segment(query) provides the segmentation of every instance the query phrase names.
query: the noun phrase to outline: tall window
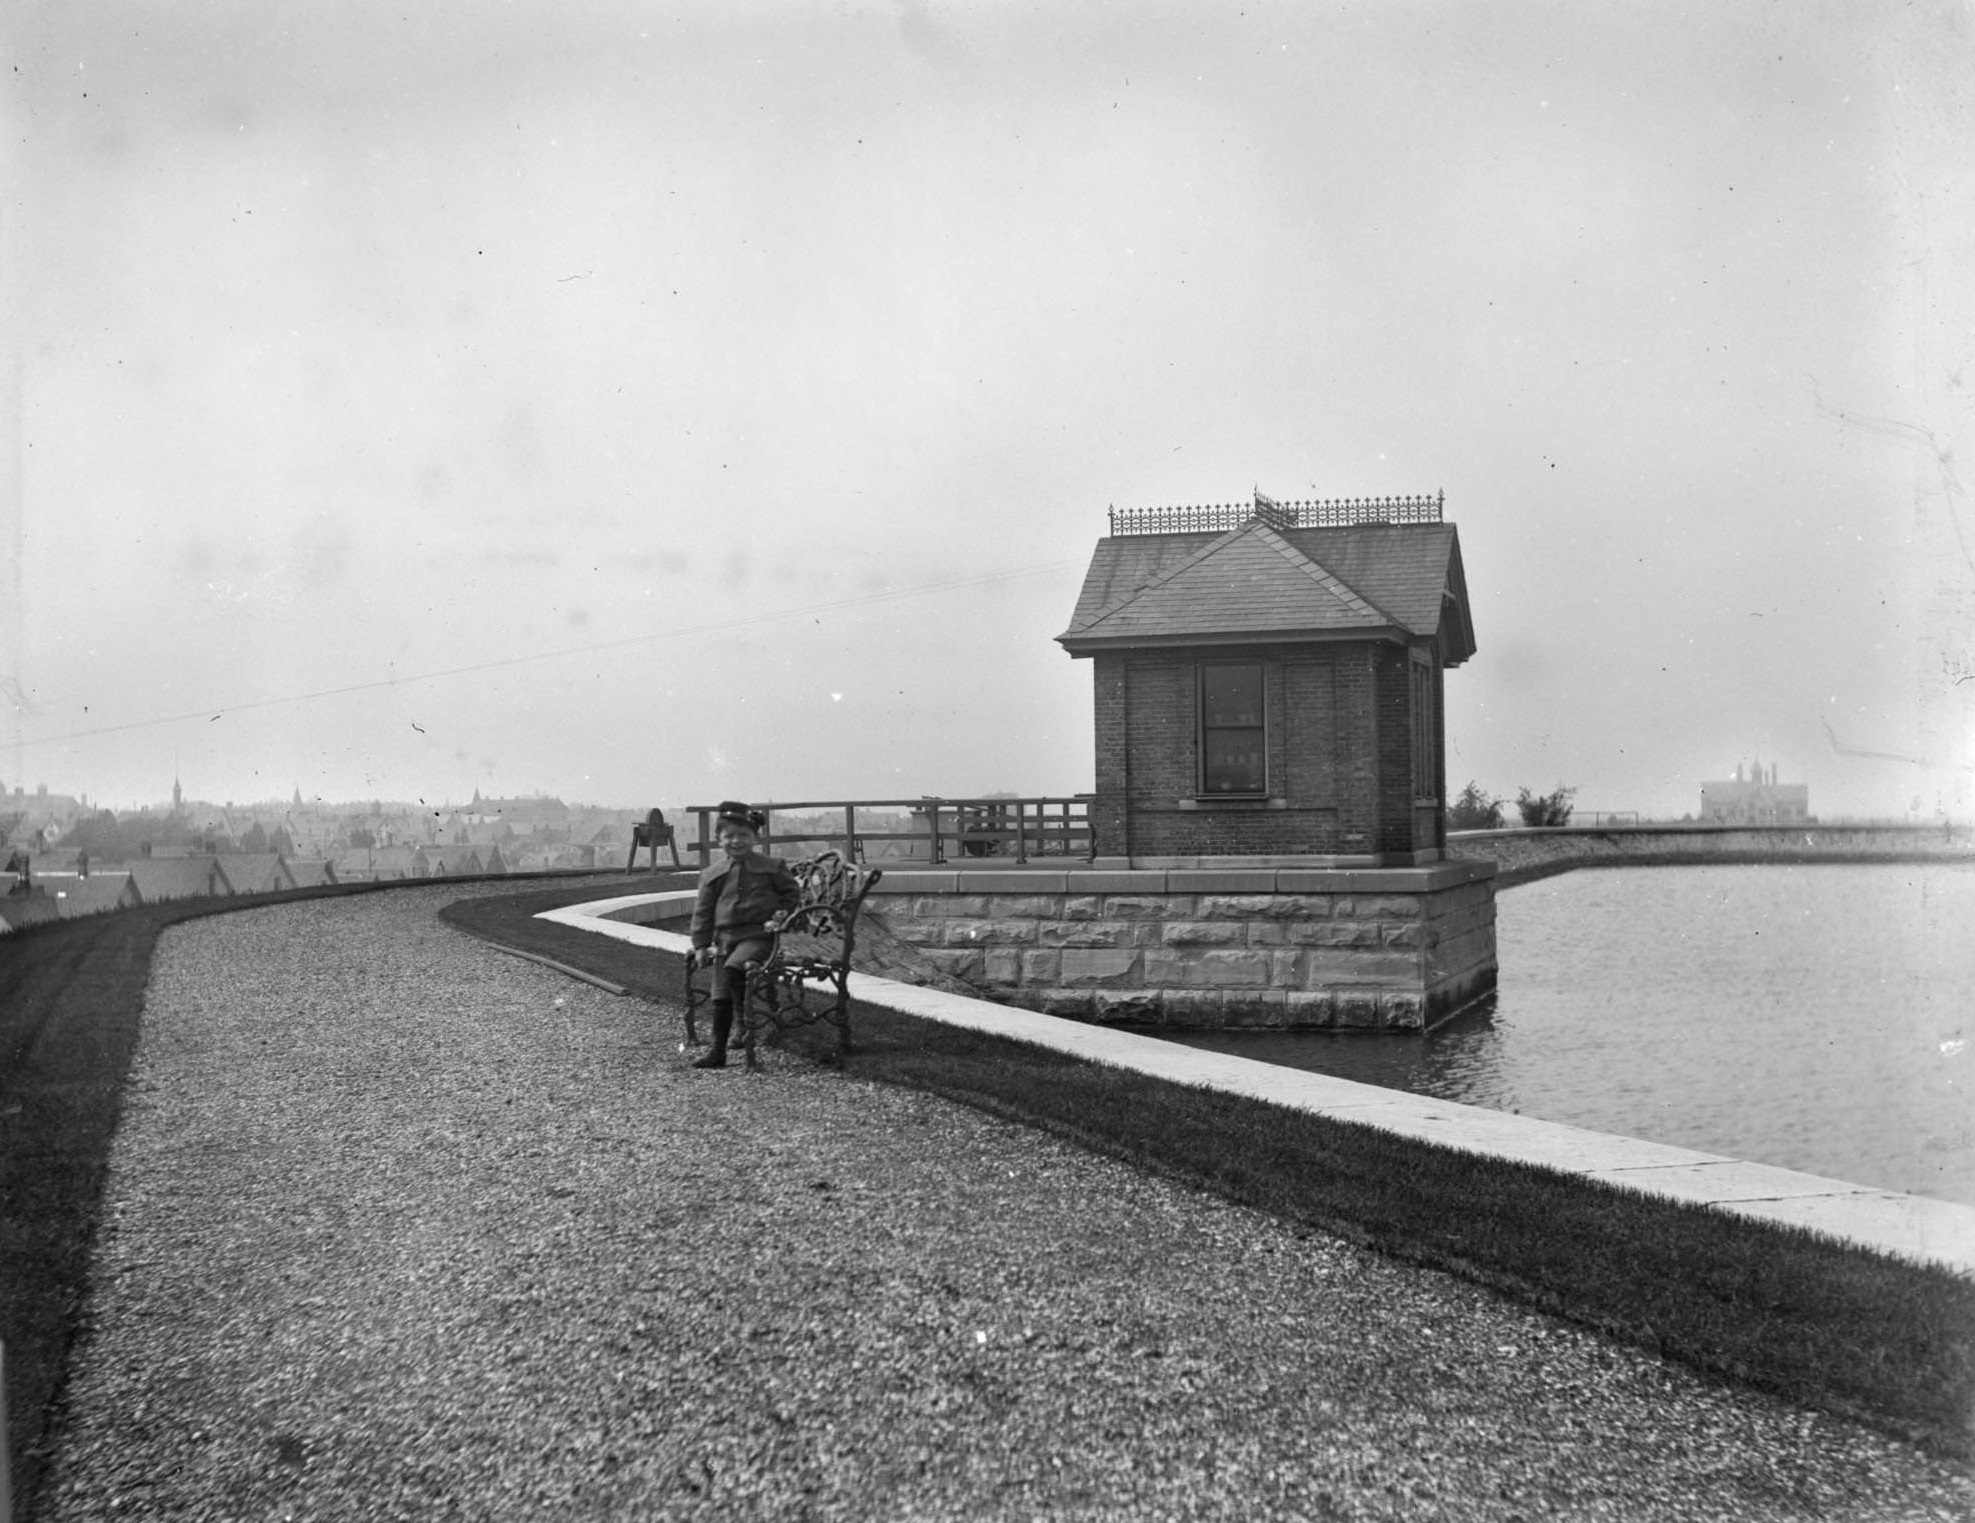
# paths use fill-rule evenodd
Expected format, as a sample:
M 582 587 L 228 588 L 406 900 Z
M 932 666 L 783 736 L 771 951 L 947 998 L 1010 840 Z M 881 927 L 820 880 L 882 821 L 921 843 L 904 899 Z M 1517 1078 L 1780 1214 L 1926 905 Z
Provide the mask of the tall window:
M 1200 787 L 1203 794 L 1264 794 L 1267 790 L 1263 664 L 1255 662 L 1203 664 L 1200 669 Z
M 1438 791 L 1436 745 L 1437 728 L 1433 706 L 1433 668 L 1416 659 L 1411 665 L 1411 725 L 1413 792 L 1416 799 L 1436 798 Z

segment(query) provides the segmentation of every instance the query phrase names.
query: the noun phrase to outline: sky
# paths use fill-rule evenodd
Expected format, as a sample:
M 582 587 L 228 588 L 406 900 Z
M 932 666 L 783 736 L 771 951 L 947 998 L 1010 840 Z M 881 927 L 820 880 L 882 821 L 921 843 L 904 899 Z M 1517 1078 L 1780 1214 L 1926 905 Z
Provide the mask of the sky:
M 1091 669 L 1056 646 L 1109 508 L 1442 492 L 1459 531 L 1479 653 L 1447 678 L 1449 789 L 1575 788 L 1579 811 L 1693 812 L 1702 782 L 1757 760 L 1808 786 L 1818 815 L 1975 818 L 1975 519 L 1955 462 L 1970 457 L 1975 288 L 1975 7 L 1959 3 L 1132 3 L 219 3 L 25 3 L 7 7 L 0 185 L 0 418 L 0 781 L 122 806 L 167 799 L 413 799 L 544 793 L 606 805 L 1081 792 L 1093 784 Z

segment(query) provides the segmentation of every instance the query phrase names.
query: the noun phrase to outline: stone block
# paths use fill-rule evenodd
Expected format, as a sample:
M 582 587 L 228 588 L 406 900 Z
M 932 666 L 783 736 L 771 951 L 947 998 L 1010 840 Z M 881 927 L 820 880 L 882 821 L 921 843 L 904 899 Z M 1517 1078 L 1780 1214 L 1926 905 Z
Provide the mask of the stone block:
M 1288 943 L 1288 929 L 1281 921 L 1251 920 L 1246 923 L 1246 944 L 1256 947 L 1278 947 Z
M 1060 894 L 1066 891 L 1067 873 L 1061 870 L 1016 867 L 1014 868 L 959 870 L 957 887 L 962 893 L 1015 894 Z
M 949 946 L 972 945 L 1033 945 L 1036 941 L 1037 924 L 1033 921 L 953 919 L 946 922 L 945 943 Z
M 1379 994 L 1380 1025 L 1386 1029 L 1401 1030 L 1420 1030 L 1424 1028 L 1427 1002 L 1423 993 L 1411 991 L 1389 991 Z
M 1133 895 L 1162 893 L 1166 886 L 1166 873 L 1162 870 L 1078 870 L 1066 874 L 1067 892 L 1082 894 L 1122 894 Z
M 944 922 L 940 920 L 921 919 L 889 914 L 881 918 L 883 923 L 900 941 L 919 946 L 941 945 L 944 937 Z
M 1268 953 L 1244 950 L 1211 950 L 1197 953 L 1188 958 L 1188 976 L 1185 983 L 1194 986 L 1267 986 L 1270 979 L 1270 962 Z
M 1274 869 L 1176 869 L 1167 870 L 1167 883 L 1170 890 L 1182 893 L 1222 893 L 1241 894 L 1273 891 L 1276 886 Z
M 1022 969 L 1021 982 L 1025 987 L 1059 983 L 1061 953 L 1053 950 L 1041 951 L 1030 951 L 1022 953 Z
M 1433 927 L 1413 922 L 1394 923 L 1388 921 L 1382 925 L 1382 944 L 1389 947 L 1418 948 L 1430 948 L 1438 943 L 1438 933 Z
M 1146 1025 L 1159 1024 L 1161 1016 L 1157 996 L 1153 991 L 1098 990 L 1092 998 L 1092 1016 L 1100 1023 Z
M 1144 947 L 1158 946 L 1163 944 L 1164 923 L 1156 920 L 1129 921 L 1132 933 L 1131 940 L 1133 945 Z
M 1071 894 L 1064 897 L 1060 917 L 1067 920 L 1090 920 L 1100 918 L 1101 898 L 1094 894 Z
M 923 955 L 940 971 L 968 983 L 981 982 L 984 976 L 984 954 L 977 950 L 942 948 L 928 948 Z
M 1161 920 L 1191 917 L 1195 906 L 1194 896 L 1157 896 L 1113 894 L 1105 896 L 1102 913 L 1106 919 Z
M 1038 944 L 1044 946 L 1067 947 L 1122 947 L 1134 945 L 1133 933 L 1136 923 L 1121 921 L 1058 921 L 1046 920 L 1038 923 Z
M 990 896 L 988 914 L 995 919 L 1054 919 L 1060 916 L 1061 900 L 1058 896 L 1037 895 L 995 894 Z
M 943 895 L 924 895 L 914 900 L 913 914 L 929 918 L 977 918 L 988 914 L 987 896 L 947 894 Z
M 1115 987 L 1137 983 L 1139 953 L 1131 949 L 1117 950 L 1066 949 L 1060 953 L 1060 971 L 1057 980 L 1064 986 L 1079 987 L 1101 985 Z
M 982 953 L 983 963 L 983 976 L 987 984 L 1012 987 L 1022 983 L 1022 959 L 1025 954 L 1016 948 L 997 947 L 985 949 Z
M 1376 924 L 1356 921 L 1330 920 L 1311 922 L 1292 922 L 1286 927 L 1288 942 L 1298 945 L 1327 948 L 1378 947 L 1382 941 L 1380 929 Z
M 1349 876 L 1345 871 L 1337 869 L 1282 869 L 1277 871 L 1277 886 L 1279 890 L 1313 897 L 1326 896 L 1349 881 Z
M 1285 1024 L 1286 1008 L 1284 990 L 1241 990 L 1228 992 L 1224 997 L 1222 1025 L 1232 1028 L 1280 1028 Z
M 1247 939 L 1247 929 L 1244 923 L 1233 921 L 1206 922 L 1202 921 L 1168 922 L 1163 928 L 1162 943 L 1168 946 L 1245 946 Z
M 1335 997 L 1335 1024 L 1341 1029 L 1370 1030 L 1377 1028 L 1379 1018 L 1378 992 L 1368 989 L 1336 990 Z
M 1351 984 L 1393 987 L 1409 987 L 1422 977 L 1422 964 L 1416 955 L 1399 951 L 1348 949 L 1313 949 L 1308 955 L 1305 981 L 1308 986 L 1331 986 Z
M 1357 900 L 1356 913 L 1365 919 L 1397 919 L 1418 918 L 1421 912 L 1421 902 L 1418 896 L 1408 895 L 1389 895 L 1371 896 L 1367 895 Z
M 1150 987 L 1173 988 L 1188 987 L 1192 982 L 1190 971 L 1193 959 L 1183 953 L 1170 950 L 1148 948 L 1142 953 L 1141 974 L 1143 982 Z
M 1328 990 L 1292 989 L 1285 991 L 1285 1005 L 1284 1020 L 1286 1026 L 1324 1028 L 1335 1026 L 1337 1018 L 1335 996 Z
M 1280 989 L 1301 988 L 1304 983 L 1305 962 L 1303 954 L 1297 951 L 1273 950 L 1269 952 L 1270 962 L 1270 980 L 1273 987 Z
M 1204 894 L 1199 897 L 1198 914 L 1201 919 L 1248 919 L 1265 915 L 1269 905 L 1275 901 L 1275 895 L 1252 893 L 1248 894 Z
M 957 874 L 953 872 L 921 871 L 886 864 L 881 878 L 872 888 L 873 895 L 943 895 L 952 893 L 957 886 Z
M 1278 920 L 1320 918 L 1328 907 L 1327 902 L 1310 896 L 1275 894 L 1208 895 L 1200 896 L 1198 914 L 1201 919 L 1271 919 Z M 1313 904 L 1322 905 L 1321 911 L 1311 909 Z
M 1218 990 L 1196 990 L 1162 989 L 1157 993 L 1163 1024 L 1192 1029 L 1213 1029 L 1221 1026 L 1223 997 Z
M 1093 997 L 1091 991 L 1059 988 L 1050 988 L 1038 991 L 1035 1007 L 1048 1014 L 1075 1017 L 1088 1017 L 1093 1008 Z

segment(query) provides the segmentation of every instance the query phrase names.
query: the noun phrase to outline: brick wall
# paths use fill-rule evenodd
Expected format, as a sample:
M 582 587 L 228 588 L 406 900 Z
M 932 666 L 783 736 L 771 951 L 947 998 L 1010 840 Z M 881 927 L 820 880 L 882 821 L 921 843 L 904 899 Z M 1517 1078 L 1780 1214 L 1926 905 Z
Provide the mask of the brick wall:
M 1198 661 L 1210 652 L 1193 648 L 1113 653 L 1094 657 L 1097 855 L 1109 858 L 1403 854 L 1439 845 L 1436 818 L 1414 812 L 1411 743 L 1412 663 L 1403 646 L 1369 643 L 1212 647 L 1215 660 L 1259 660 L 1265 665 L 1270 800 L 1197 799 Z M 1430 670 L 1430 724 L 1441 727 L 1440 673 Z

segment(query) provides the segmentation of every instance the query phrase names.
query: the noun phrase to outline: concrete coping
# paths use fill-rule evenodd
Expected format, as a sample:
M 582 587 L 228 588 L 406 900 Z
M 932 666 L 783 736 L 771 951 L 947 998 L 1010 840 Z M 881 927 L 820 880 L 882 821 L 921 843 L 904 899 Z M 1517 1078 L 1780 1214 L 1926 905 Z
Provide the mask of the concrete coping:
M 1015 867 L 989 869 L 889 867 L 879 862 L 884 874 L 871 891 L 875 894 L 1019 894 L 1306 893 L 1415 894 L 1436 892 L 1493 878 L 1497 870 L 1494 862 L 1449 860 L 1420 866 L 1379 868 L 1322 866 L 1206 867 L 1189 868 Z
M 976 1030 L 1163 1079 L 1244 1096 L 1478 1154 L 1518 1162 L 1751 1219 L 1797 1227 L 1889 1255 L 1975 1275 L 1975 1207 L 1407 1093 L 1225 1054 L 1202 1051 L 1145 1036 L 854 972 L 849 991 L 860 1001 L 956 1027 Z M 666 917 L 690 913 L 696 893 L 688 891 L 623 896 L 547 911 L 536 917 L 675 954 L 691 950 L 687 936 L 610 917 L 653 908 Z

